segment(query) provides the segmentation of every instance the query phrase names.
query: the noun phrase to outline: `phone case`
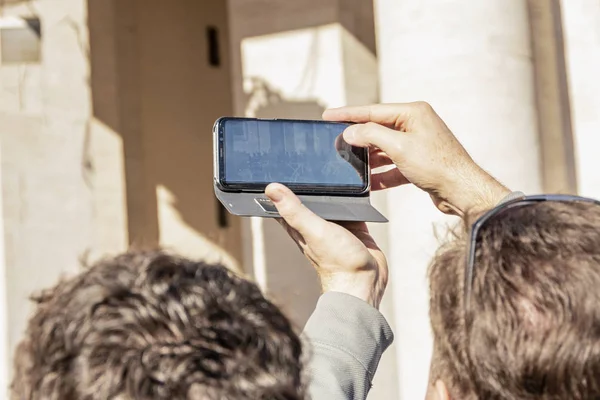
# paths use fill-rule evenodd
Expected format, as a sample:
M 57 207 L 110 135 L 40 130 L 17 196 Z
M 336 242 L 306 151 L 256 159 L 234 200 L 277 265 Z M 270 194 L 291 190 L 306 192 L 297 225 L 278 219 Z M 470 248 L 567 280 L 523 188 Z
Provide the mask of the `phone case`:
M 321 218 L 331 221 L 382 222 L 388 222 L 387 218 L 374 208 L 370 202 L 369 191 L 361 195 L 338 195 L 334 196 L 326 195 L 298 195 L 303 204 Z M 219 178 L 218 151 L 218 127 L 222 117 L 215 122 L 213 129 L 214 161 L 214 188 L 216 197 L 231 214 L 248 217 L 280 218 L 280 216 L 271 201 L 262 193 L 238 192 L 223 191 L 218 184 Z
M 324 219 L 331 221 L 339 221 L 378 222 L 376 223 L 388 222 L 387 218 L 372 206 L 368 195 L 359 197 L 304 195 L 298 195 L 303 204 L 317 215 Z M 278 218 L 280 217 L 275 207 L 267 197 L 262 193 L 247 193 L 225 192 L 221 190 L 215 182 L 214 187 L 216 196 L 226 209 L 231 213 L 235 215 L 248 217 L 253 216 L 257 217 Z

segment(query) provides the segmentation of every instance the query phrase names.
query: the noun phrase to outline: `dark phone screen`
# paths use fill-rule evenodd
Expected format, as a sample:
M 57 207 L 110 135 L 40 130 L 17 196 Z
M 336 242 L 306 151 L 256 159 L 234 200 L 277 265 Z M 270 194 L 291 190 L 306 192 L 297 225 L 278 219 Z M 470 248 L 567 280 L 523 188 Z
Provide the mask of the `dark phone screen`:
M 367 150 L 350 146 L 342 139 L 342 133 L 349 124 L 317 121 L 233 119 L 227 119 L 222 123 L 221 140 L 223 149 L 222 166 L 222 183 L 231 187 L 263 188 L 271 182 L 278 182 L 296 188 L 330 188 L 359 194 L 367 188 L 368 165 Z

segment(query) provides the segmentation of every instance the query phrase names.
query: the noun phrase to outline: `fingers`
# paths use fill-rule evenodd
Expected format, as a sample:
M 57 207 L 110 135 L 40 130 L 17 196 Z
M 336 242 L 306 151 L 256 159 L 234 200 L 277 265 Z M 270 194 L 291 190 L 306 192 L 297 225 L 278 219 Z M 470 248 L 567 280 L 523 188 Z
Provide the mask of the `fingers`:
M 384 172 L 372 174 L 371 177 L 371 190 L 374 191 L 387 189 L 411 183 L 396 167 L 392 169 Z
M 326 110 L 323 114 L 323 119 L 331 121 L 343 121 L 359 123 L 373 122 L 397 129 L 404 127 L 414 118 L 433 111 L 430 105 L 424 102 L 414 102 L 412 103 L 384 104 L 361 106 L 344 107 Z
M 280 215 L 290 227 L 299 233 L 303 238 L 308 240 L 324 229 L 326 221 L 316 215 L 302 204 L 299 198 L 288 188 L 280 184 L 274 183 L 266 187 L 265 194 L 271 200 L 277 209 Z
M 388 155 L 392 159 L 399 156 L 404 138 L 403 133 L 372 122 L 362 124 L 356 124 L 346 128 L 343 134 L 347 143 L 359 147 L 377 147 Z
M 328 109 L 323 114 L 323 119 L 333 121 L 343 121 L 359 123 L 374 122 L 388 126 L 394 126 L 400 113 L 405 114 L 410 110 L 406 105 L 398 104 L 399 105 L 389 104 L 379 104 L 375 105 L 357 106 L 335 108 L 337 109 Z

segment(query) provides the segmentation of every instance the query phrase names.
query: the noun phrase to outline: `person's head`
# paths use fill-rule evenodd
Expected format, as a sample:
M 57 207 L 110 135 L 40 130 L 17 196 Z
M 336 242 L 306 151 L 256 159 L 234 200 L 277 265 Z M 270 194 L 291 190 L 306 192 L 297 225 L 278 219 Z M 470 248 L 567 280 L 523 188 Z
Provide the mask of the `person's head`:
M 104 261 L 42 293 L 37 299 L 37 308 L 29 323 L 25 338 L 18 348 L 15 357 L 15 376 L 12 393 L 14 399 L 59 399 L 63 400 L 96 399 L 267 399 L 294 400 L 303 398 L 301 371 L 301 344 L 290 323 L 278 308 L 264 297 L 256 285 L 235 275 L 224 267 L 197 262 L 159 252 L 137 252 Z
M 468 306 L 465 302 L 465 278 L 469 232 L 440 250 L 430 268 L 430 314 L 434 339 L 434 352 L 430 374 L 429 398 L 473 399 L 540 400 L 572 399 L 577 400 L 600 399 L 600 205 L 579 202 L 541 202 L 507 209 L 488 220 L 481 229 L 474 259 L 473 277 Z

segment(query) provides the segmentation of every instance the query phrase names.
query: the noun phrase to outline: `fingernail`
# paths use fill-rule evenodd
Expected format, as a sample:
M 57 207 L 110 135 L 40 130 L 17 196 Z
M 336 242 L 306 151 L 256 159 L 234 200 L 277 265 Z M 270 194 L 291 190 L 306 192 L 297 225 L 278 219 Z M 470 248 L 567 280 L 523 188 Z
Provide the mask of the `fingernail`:
M 283 194 L 282 190 L 278 187 L 275 187 L 271 189 L 269 193 L 269 197 L 272 201 L 276 203 L 280 202 L 283 198 Z
M 347 142 L 351 142 L 355 140 L 357 129 L 358 131 L 358 126 L 354 125 L 352 125 L 345 129 L 344 134 L 344 138 Z

